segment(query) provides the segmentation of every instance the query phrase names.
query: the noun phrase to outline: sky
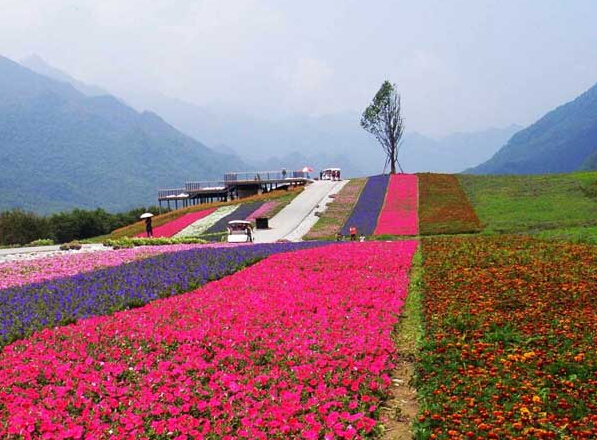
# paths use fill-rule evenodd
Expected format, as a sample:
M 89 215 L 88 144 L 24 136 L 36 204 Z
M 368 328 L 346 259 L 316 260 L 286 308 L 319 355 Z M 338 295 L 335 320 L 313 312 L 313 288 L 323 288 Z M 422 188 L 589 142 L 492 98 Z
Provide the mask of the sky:
M 402 97 L 403 115 L 407 129 L 435 136 L 532 122 L 548 111 L 576 97 L 597 82 L 597 3 L 593 0 L 422 0 L 418 1 L 340 0 L 0 0 L 0 54 L 18 61 L 34 53 L 82 81 L 103 87 L 113 92 L 150 90 L 203 106 L 225 108 L 268 119 L 286 115 L 320 115 L 363 111 L 385 78 L 395 84 Z

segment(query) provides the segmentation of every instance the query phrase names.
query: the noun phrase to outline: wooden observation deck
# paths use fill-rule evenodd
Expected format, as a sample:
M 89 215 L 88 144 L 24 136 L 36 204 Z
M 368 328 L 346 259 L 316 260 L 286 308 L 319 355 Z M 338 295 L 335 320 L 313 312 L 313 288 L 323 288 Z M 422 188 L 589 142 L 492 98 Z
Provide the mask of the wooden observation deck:
M 163 201 L 167 204 L 169 210 L 171 201 L 177 210 L 179 201 L 182 207 L 212 202 L 233 200 L 284 188 L 306 184 L 310 179 L 309 174 L 302 171 L 289 171 L 282 170 L 276 171 L 235 172 L 225 173 L 223 181 L 206 181 L 186 182 L 183 188 L 158 189 L 158 202 L 161 210 Z

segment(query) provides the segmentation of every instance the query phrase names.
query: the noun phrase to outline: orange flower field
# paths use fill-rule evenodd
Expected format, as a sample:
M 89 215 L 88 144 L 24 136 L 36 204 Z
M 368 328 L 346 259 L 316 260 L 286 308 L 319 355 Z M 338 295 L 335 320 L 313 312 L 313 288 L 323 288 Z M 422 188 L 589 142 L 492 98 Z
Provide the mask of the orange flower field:
M 597 439 L 597 265 L 597 247 L 540 241 L 529 238 L 502 236 L 424 240 L 423 317 L 425 335 L 419 360 L 416 383 L 422 406 L 416 428 L 420 438 L 441 439 Z

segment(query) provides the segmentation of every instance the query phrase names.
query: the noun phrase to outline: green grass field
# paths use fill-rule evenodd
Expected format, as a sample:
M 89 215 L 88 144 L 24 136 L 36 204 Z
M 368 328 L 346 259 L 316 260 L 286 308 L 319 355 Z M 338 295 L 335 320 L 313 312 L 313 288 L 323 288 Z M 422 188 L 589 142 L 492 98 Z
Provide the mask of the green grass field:
M 553 229 L 564 229 L 574 227 L 588 227 L 597 225 L 597 171 L 566 174 L 522 176 L 492 176 L 460 175 L 459 180 L 474 207 L 486 233 L 536 232 Z

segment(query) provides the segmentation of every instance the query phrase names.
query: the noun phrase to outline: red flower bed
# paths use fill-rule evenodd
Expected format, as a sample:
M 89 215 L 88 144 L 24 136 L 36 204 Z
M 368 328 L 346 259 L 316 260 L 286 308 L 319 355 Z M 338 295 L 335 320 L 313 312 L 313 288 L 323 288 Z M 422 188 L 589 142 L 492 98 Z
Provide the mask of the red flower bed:
M 447 174 L 440 174 L 423 173 L 418 174 L 419 182 L 419 213 L 420 231 L 421 235 L 444 234 L 450 234 L 479 232 L 482 228 L 478 217 L 466 194 L 462 188 L 458 179 L 455 175 Z
M 30 339 L 8 345 L 0 355 L 0 438 L 90 439 L 109 438 L 121 439 L 148 438 L 198 439 L 207 438 L 251 438 L 355 439 L 374 434 L 380 401 L 386 396 L 396 352 L 391 335 L 406 296 L 410 264 L 416 241 L 386 243 L 362 243 L 334 245 L 271 257 L 234 275 L 212 283 L 192 293 L 157 301 L 139 309 L 81 321 L 75 325 L 35 333 Z
M 217 209 L 215 208 L 208 209 L 186 214 L 185 215 L 163 225 L 153 228 L 153 233 L 154 237 L 171 237 L 193 223 L 213 213 Z M 137 234 L 137 237 L 145 237 L 147 233 Z
M 374 235 L 417 235 L 418 231 L 418 218 L 417 214 L 418 202 L 418 181 L 416 175 L 402 174 L 395 174 L 390 176 L 390 180 L 387 191 L 384 204 L 380 214 Z
M 492 238 L 438 239 L 424 241 L 424 302 L 423 307 L 426 335 L 418 365 L 418 391 L 424 406 L 417 429 L 431 439 L 596 439 L 597 432 L 597 294 L 596 247 L 544 242 L 527 238 L 501 236 Z

